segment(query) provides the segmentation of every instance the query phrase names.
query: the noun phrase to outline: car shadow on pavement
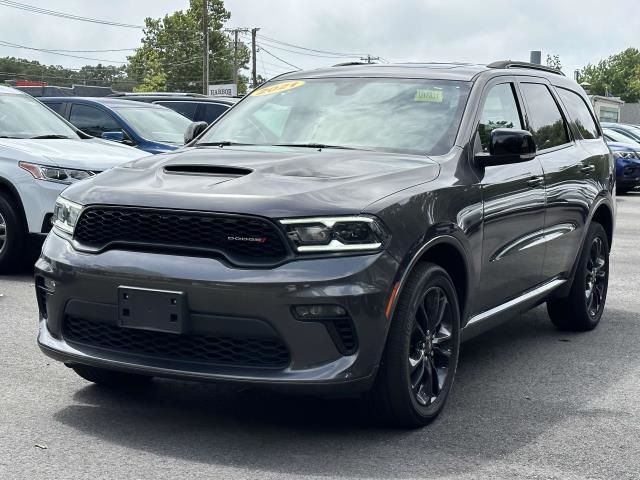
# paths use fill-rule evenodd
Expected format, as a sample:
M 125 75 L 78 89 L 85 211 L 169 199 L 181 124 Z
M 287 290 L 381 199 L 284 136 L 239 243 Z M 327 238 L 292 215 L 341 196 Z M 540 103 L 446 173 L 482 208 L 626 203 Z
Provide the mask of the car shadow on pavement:
M 358 400 L 328 400 L 279 394 L 262 390 L 230 388 L 216 385 L 157 380 L 143 390 L 119 392 L 89 385 L 75 393 L 74 403 L 55 413 L 56 420 L 85 434 L 126 447 L 184 460 L 245 469 L 256 469 L 292 475 L 332 475 L 382 478 L 415 476 L 419 472 L 455 475 L 474 470 L 483 462 L 503 457 L 535 441 L 541 434 L 576 416 L 598 415 L 600 411 L 588 405 L 617 381 L 616 375 L 623 375 L 630 360 L 614 354 L 621 349 L 637 350 L 636 340 L 640 335 L 640 322 L 634 312 L 608 309 L 606 322 L 594 332 L 571 334 L 559 332 L 551 325 L 543 308 L 539 308 L 464 344 L 456 383 L 447 408 L 438 420 L 424 429 L 406 431 L 375 427 Z

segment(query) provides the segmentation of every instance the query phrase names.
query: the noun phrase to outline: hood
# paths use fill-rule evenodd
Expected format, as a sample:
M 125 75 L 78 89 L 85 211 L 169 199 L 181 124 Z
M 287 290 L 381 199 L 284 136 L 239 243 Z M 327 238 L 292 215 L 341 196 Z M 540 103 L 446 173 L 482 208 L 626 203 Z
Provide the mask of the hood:
M 84 204 L 111 204 L 252 214 L 272 217 L 350 214 L 360 213 L 366 206 L 386 196 L 418 184 L 430 181 L 437 177 L 440 167 L 436 162 L 421 156 L 361 151 L 325 149 L 321 151 L 311 149 L 275 147 L 186 148 L 177 153 L 153 156 L 124 165 L 72 187 L 65 192 L 65 198 Z
M 147 153 L 124 145 L 97 139 L 0 139 L 0 150 L 11 149 L 15 154 L 5 154 L 1 156 L 23 160 L 69 168 L 102 171 L 132 160 L 147 156 Z

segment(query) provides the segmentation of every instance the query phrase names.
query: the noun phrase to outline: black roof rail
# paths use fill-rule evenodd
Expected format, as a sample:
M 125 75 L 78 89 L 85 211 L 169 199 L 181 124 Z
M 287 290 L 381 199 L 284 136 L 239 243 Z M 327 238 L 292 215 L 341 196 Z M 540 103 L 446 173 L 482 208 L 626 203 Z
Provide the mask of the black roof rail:
M 564 76 L 566 75 L 563 72 L 555 68 L 542 65 L 519 61 L 503 60 L 505 61 L 497 61 L 487 65 L 488 68 L 503 69 L 517 68 L 537 70 Z
M 360 65 L 369 65 L 373 63 L 356 61 L 352 61 L 350 62 L 341 63 L 333 65 L 333 67 L 353 66 Z

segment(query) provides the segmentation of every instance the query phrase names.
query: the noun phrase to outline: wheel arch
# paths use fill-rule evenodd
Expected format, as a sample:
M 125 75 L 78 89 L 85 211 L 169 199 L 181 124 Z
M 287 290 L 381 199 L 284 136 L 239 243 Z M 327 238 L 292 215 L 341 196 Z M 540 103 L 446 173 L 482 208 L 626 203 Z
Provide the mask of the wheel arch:
M 3 177 L 0 177 L 0 195 L 4 195 L 10 200 L 12 200 L 17 207 L 19 215 L 23 225 L 27 230 L 27 220 L 25 210 L 19 193 L 15 186 L 8 180 Z
M 450 275 L 457 293 L 460 309 L 460 316 L 463 327 L 467 316 L 471 286 L 471 279 L 472 275 L 469 256 L 462 242 L 452 234 L 434 236 L 421 244 L 408 258 L 400 276 L 395 282 L 386 313 L 389 320 L 393 318 L 398 300 L 402 294 L 408 277 L 417 265 L 424 262 L 431 262 L 443 268 Z
M 612 210 L 609 206 L 607 202 L 601 201 L 594 210 L 591 217 L 589 224 L 596 222 L 603 226 L 607 235 L 609 246 L 609 250 L 611 250 L 613 240 L 614 222 L 614 215 Z

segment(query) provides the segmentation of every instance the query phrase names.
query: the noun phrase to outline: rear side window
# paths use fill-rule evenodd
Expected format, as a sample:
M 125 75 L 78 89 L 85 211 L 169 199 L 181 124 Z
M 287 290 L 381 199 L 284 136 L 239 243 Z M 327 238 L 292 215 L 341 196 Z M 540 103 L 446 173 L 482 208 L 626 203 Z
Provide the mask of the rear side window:
M 504 84 L 499 84 L 491 88 L 485 100 L 478 130 L 483 151 L 488 151 L 491 132 L 497 128 L 511 128 L 522 129 L 522 122 L 512 86 L 509 82 Z
M 600 133 L 589 108 L 581 96 L 574 92 L 558 87 L 557 91 L 571 118 L 571 122 L 584 139 L 595 139 L 600 137 Z
M 526 101 L 528 107 L 530 128 L 538 150 L 543 150 L 566 144 L 569 142 L 567 127 L 560 111 L 550 92 L 546 86 L 541 84 L 523 83 L 521 89 Z
M 214 121 L 228 109 L 228 107 L 220 104 L 211 103 L 205 105 L 205 111 L 203 120 L 210 124 Z
M 109 132 L 122 131 L 121 127 L 115 119 L 109 114 L 97 108 L 91 106 L 79 104 L 72 105 L 72 107 L 69 121 L 86 134 L 96 137 L 101 137 L 102 133 Z
M 57 113 L 61 115 L 62 113 L 62 108 L 63 104 L 59 102 L 57 103 L 46 103 L 47 106 L 51 109 Z
M 193 102 L 183 102 L 171 101 L 169 102 L 154 102 L 157 104 L 171 109 L 179 113 L 192 121 L 195 117 L 198 104 Z

